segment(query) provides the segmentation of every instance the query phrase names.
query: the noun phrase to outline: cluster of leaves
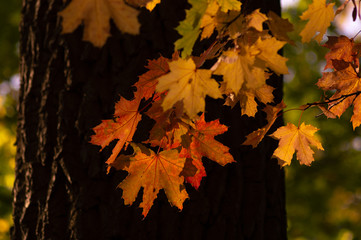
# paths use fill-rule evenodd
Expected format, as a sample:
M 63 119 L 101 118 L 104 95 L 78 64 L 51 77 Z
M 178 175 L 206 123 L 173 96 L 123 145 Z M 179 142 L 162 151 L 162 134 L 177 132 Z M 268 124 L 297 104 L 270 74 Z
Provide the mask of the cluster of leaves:
M 241 3 L 236 0 L 189 0 L 191 7 L 186 13 L 186 17 L 176 29 L 182 37 L 175 42 L 175 52 L 171 60 L 163 57 L 149 61 L 147 66 L 148 72 L 140 76 L 135 86 L 134 99 L 129 101 L 123 98 L 115 105 L 114 119 L 104 121 L 93 129 L 95 133 L 91 139 L 91 143 L 104 147 L 114 140 L 117 142 L 107 162 L 109 168 L 128 171 L 129 175 L 119 186 L 123 191 L 124 204 L 133 204 L 141 187 L 144 189 L 142 207 L 144 216 L 147 215 L 160 189 L 164 189 L 170 203 L 182 209 L 183 203 L 188 197 L 184 184 L 185 180 L 197 189 L 206 172 L 202 162 L 203 156 L 223 166 L 234 161 L 228 147 L 213 138 L 227 131 L 227 126 L 221 124 L 218 120 L 206 122 L 204 116 L 206 96 L 225 99 L 225 105 L 232 107 L 239 103 L 241 107 L 241 114 L 254 117 L 259 108 L 267 114 L 268 124 L 248 135 L 244 144 L 256 147 L 266 135 L 268 131 L 285 106 L 283 102 L 275 105 L 273 93 L 274 88 L 265 82 L 273 74 L 288 74 L 286 59 L 277 53 L 287 42 L 293 44 L 287 34 L 294 29 L 291 23 L 272 12 L 264 14 L 258 9 L 247 15 L 242 14 Z M 355 128 L 360 124 L 357 108 L 359 90 L 358 63 L 359 47 L 349 40 L 350 44 L 346 44 L 342 37 L 334 37 L 325 45 L 332 50 L 327 56 L 327 68 L 331 68 L 335 72 L 324 73 L 324 77 L 318 81 L 318 86 L 326 90 L 337 90 L 333 96 L 321 102 L 312 103 L 301 107 L 302 111 L 314 106 L 320 107 L 327 116 L 339 116 L 353 103 L 355 113 L 352 119 Z M 96 46 L 102 46 L 109 35 L 109 17 L 113 19 L 121 31 L 133 34 L 139 33 L 138 12 L 121 0 L 88 1 L 74 0 L 60 14 L 63 18 L 63 33 L 72 32 L 80 23 L 85 22 L 84 40 L 90 41 Z M 279 145 L 274 154 L 281 166 L 289 165 L 295 152 L 301 164 L 309 165 L 314 160 L 311 145 L 323 150 L 322 145 L 313 134 L 319 129 L 303 123 L 298 126 L 289 123 L 277 130 L 270 136 L 280 140 Z M 315 0 L 300 18 L 309 21 L 301 33 L 303 42 L 308 42 L 314 37 L 319 42 L 335 15 L 332 4 L 326 4 L 326 0 Z M 131 142 L 139 122 L 144 114 L 156 122 L 150 132 L 149 139 L 141 143 Z M 215 41 L 199 56 L 191 56 L 196 39 L 205 39 L 216 35 Z M 128 4 L 139 6 L 144 5 L 151 10 L 159 1 L 127 1 Z M 134 151 L 133 155 L 121 155 L 121 150 L 126 149 L 130 143 Z M 203 64 L 208 61 L 216 62 L 211 68 L 207 69 Z M 130 21 L 123 21 L 123 16 L 127 16 Z M 351 77 L 342 78 L 346 73 Z

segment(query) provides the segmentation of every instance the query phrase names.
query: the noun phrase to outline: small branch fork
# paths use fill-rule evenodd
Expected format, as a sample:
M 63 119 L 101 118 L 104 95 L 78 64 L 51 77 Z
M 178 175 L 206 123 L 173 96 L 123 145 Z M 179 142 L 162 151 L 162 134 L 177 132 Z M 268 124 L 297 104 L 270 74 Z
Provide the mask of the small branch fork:
M 346 98 L 354 96 L 354 100 L 353 101 L 361 94 L 361 91 L 356 91 L 356 92 L 349 94 L 340 96 L 340 97 L 333 99 L 326 99 L 325 101 L 321 102 L 316 102 L 304 104 L 307 106 L 304 108 L 298 110 L 300 110 L 304 111 L 314 106 L 324 105 L 325 104 L 334 103 L 330 108 L 330 109 L 335 106 L 339 104 L 345 100 Z
M 308 103 L 298 108 L 289 109 L 278 114 L 278 117 L 283 114 L 289 111 L 296 110 L 301 110 L 302 112 L 299 119 L 299 124 L 298 128 L 300 125 L 301 119 L 304 111 L 314 106 L 318 106 L 328 104 L 333 103 L 328 110 L 339 104 L 349 97 L 354 97 L 354 98 L 352 102 L 352 105 L 355 100 L 361 93 L 361 91 L 356 91 L 356 92 L 349 94 L 343 95 L 337 98 L 333 99 L 326 99 L 326 100 L 322 102 L 318 102 Z M 320 115 L 322 115 L 321 113 Z

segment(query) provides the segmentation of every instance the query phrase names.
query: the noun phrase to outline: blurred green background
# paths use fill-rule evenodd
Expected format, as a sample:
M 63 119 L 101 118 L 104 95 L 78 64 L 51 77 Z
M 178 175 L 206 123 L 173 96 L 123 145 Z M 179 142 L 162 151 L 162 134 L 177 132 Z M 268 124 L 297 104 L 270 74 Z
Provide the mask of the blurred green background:
M 311 167 L 301 166 L 294 159 L 291 166 L 286 168 L 286 185 L 288 224 L 288 234 L 290 240 L 326 240 L 330 239 L 345 240 L 361 240 L 361 140 L 360 127 L 353 131 L 349 121 L 351 113 L 349 110 L 341 119 L 335 119 L 327 120 L 324 116 L 316 117 L 320 112 L 316 109 L 307 111 L 302 115 L 302 120 L 321 129 L 319 132 L 325 151 L 316 153 L 316 160 Z M 8 233 L 11 226 L 11 190 L 14 179 L 14 169 L 16 118 L 16 111 L 17 91 L 19 86 L 18 63 L 18 26 L 20 19 L 21 0 L 8 1 L 0 0 L 0 136 L 0 239 L 9 239 Z M 283 16 L 288 18 L 295 26 L 296 33 L 290 36 L 296 41 L 295 46 L 285 46 L 284 55 L 290 59 L 287 64 L 290 70 L 290 74 L 285 76 L 285 102 L 289 108 L 296 108 L 303 104 L 319 100 L 323 93 L 314 85 L 320 77 L 325 64 L 324 55 L 328 50 L 315 43 L 301 44 L 298 34 L 306 22 L 300 22 L 298 18 L 312 0 L 282 0 L 283 10 Z M 350 25 L 351 12 L 336 17 L 336 27 L 331 28 L 329 35 L 336 35 L 336 30 L 343 35 L 345 31 L 349 37 L 354 36 L 361 28 L 361 21 L 357 20 L 356 25 Z M 297 124 L 300 116 L 300 111 L 290 111 L 285 114 L 285 120 Z
M 19 37 L 18 28 L 20 17 L 21 0 L 15 0 L 8 1 L 4 0 L 0 0 L 0 87 L 0 239 L 9 239 L 9 230 L 12 224 L 11 216 L 12 210 L 11 202 L 12 198 L 11 191 L 14 179 L 14 171 L 15 163 L 14 158 L 16 149 L 14 145 L 15 141 L 16 123 L 16 105 L 19 82 L 19 73 L 18 41 Z
M 350 108 L 340 119 L 328 119 L 322 115 L 318 115 L 322 112 L 316 108 L 305 111 L 301 120 L 307 124 L 311 124 L 319 128 L 319 133 L 325 152 L 317 151 L 315 155 L 316 160 L 311 167 L 300 166 L 294 158 L 290 167 L 286 167 L 286 193 L 289 240 L 303 240 L 309 239 L 326 240 L 330 239 L 345 240 L 361 240 L 361 127 L 353 131 L 350 119 L 352 112 Z M 288 109 L 298 107 L 304 104 L 320 100 L 324 93 L 314 85 L 320 77 L 325 65 L 324 55 L 329 50 L 320 46 L 314 41 L 308 44 L 301 44 L 298 34 L 305 25 L 305 21 L 299 21 L 299 17 L 311 1 L 301 1 L 289 0 L 284 2 L 283 17 L 289 18 L 295 27 L 295 33 L 290 37 L 297 41 L 295 46 L 288 45 L 284 51 L 284 55 L 289 58 L 288 63 L 290 74 L 285 76 L 284 99 Z M 355 36 L 361 28 L 361 22 L 358 18 L 353 24 L 351 13 L 353 6 L 351 0 L 346 11 L 335 18 L 334 24 L 326 34 L 327 35 L 345 34 L 350 38 Z M 301 111 L 291 111 L 284 114 L 285 120 L 298 125 Z M 328 40 L 325 36 L 321 44 Z M 340 6 L 340 1 L 335 5 Z

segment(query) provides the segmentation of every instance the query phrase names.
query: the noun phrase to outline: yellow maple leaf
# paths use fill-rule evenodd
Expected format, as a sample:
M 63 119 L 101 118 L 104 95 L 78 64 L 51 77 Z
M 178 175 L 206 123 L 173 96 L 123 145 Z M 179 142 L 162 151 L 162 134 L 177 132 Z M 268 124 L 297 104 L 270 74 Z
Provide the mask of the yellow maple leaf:
M 288 69 L 286 63 L 288 59 L 278 54 L 278 51 L 287 43 L 283 41 L 278 41 L 276 38 L 272 37 L 273 38 L 268 38 L 263 40 L 259 39 L 257 39 L 256 44 L 257 48 L 260 50 L 260 54 L 256 56 L 261 59 L 265 62 L 266 66 L 272 70 L 277 74 L 288 74 Z
M 298 127 L 290 123 L 286 124 L 288 125 L 279 128 L 270 136 L 276 139 L 280 140 L 277 148 L 274 152 L 273 156 L 279 159 L 280 166 L 290 165 L 294 152 L 297 151 L 296 155 L 301 164 L 308 165 L 308 166 L 314 161 L 313 152 L 309 145 L 315 146 L 318 150 L 324 150 L 321 143 L 319 141 L 313 134 L 319 129 L 311 125 L 306 125 L 303 123 Z
M 177 150 L 169 150 L 156 153 L 149 149 L 145 151 L 134 144 L 131 144 L 135 152 L 135 156 L 124 160 L 128 160 L 129 164 L 121 164 L 117 163 L 118 166 L 123 166 L 123 170 L 127 170 L 129 174 L 118 186 L 124 191 L 122 196 L 126 205 L 131 205 L 135 200 L 141 187 L 143 187 L 143 200 L 140 206 L 143 210 L 142 215 L 146 217 L 160 189 L 164 189 L 166 195 L 171 205 L 175 206 L 182 210 L 184 201 L 188 198 L 188 195 L 183 184 L 185 178 L 179 174 L 183 170 L 186 158 L 180 158 Z
M 303 20 L 309 19 L 305 27 L 300 34 L 303 43 L 308 42 L 313 38 L 316 33 L 318 33 L 315 38 L 316 41 L 320 42 L 328 27 L 329 27 L 335 16 L 334 12 L 333 7 L 335 3 L 326 4 L 326 0 L 313 0 L 313 3 L 309 5 L 308 9 L 299 17 Z
M 260 9 L 257 9 L 250 14 L 246 16 L 247 24 L 249 28 L 252 27 L 258 31 L 263 31 L 263 23 L 268 19 L 266 15 L 260 12 Z
M 241 107 L 242 115 L 245 114 L 249 116 L 255 116 L 257 109 L 257 104 L 255 98 L 264 103 L 268 103 L 273 101 L 273 93 L 274 88 L 266 84 L 266 80 L 269 74 L 265 73 L 265 62 L 255 58 L 259 55 L 260 51 L 257 47 L 252 47 L 245 45 L 241 45 L 238 51 L 229 50 L 225 52 L 220 63 L 214 73 L 217 75 L 223 75 L 223 79 L 224 81 L 222 85 L 223 93 L 227 95 L 226 104 L 232 107 L 239 101 Z
M 223 75 L 223 81 L 227 84 L 227 88 L 231 89 L 233 92 L 238 93 L 246 79 L 253 79 L 254 77 L 252 70 L 252 66 L 254 62 L 255 58 L 255 52 L 249 51 L 243 51 L 243 54 L 232 50 L 223 52 L 223 58 L 217 68 L 214 72 L 214 74 L 219 75 Z
M 162 104 L 164 110 L 170 109 L 177 101 L 183 101 L 184 109 L 189 117 L 192 118 L 196 116 L 198 112 L 203 112 L 205 108 L 205 96 L 207 95 L 213 98 L 222 98 L 222 95 L 219 89 L 218 83 L 213 79 L 211 78 L 212 72 L 211 70 L 197 69 L 194 62 L 191 58 L 187 60 L 179 59 L 169 63 L 170 72 L 158 78 L 158 84 L 156 88 L 158 92 L 168 91 L 168 92 Z
M 121 32 L 137 35 L 139 32 L 140 25 L 137 18 L 139 11 L 125 4 L 123 0 L 72 0 L 68 6 L 58 14 L 63 17 L 62 28 L 62 33 L 72 33 L 80 24 L 84 23 L 83 41 L 90 41 L 95 47 L 102 47 L 110 35 L 110 18 L 112 18 L 115 24 Z
M 221 61 L 218 66 L 214 72 L 214 74 L 219 75 L 223 75 L 223 79 L 227 86 L 227 89 L 231 89 L 236 95 L 242 87 L 245 82 L 248 88 L 258 88 L 264 85 L 267 78 L 264 71 L 264 67 L 259 62 L 255 62 L 255 57 L 261 52 L 257 48 L 252 46 L 242 45 L 238 51 L 230 50 L 224 52 Z
M 217 0 L 220 6 L 222 11 L 224 12 L 228 12 L 230 10 L 240 11 L 242 3 L 240 1 L 236 0 Z
M 208 4 L 206 11 L 202 18 L 200 22 L 200 28 L 203 28 L 203 30 L 201 34 L 201 40 L 209 37 L 213 34 L 214 30 L 217 25 L 216 16 L 219 9 L 219 5 L 218 5 L 217 1 L 212 1 L 212 2 Z

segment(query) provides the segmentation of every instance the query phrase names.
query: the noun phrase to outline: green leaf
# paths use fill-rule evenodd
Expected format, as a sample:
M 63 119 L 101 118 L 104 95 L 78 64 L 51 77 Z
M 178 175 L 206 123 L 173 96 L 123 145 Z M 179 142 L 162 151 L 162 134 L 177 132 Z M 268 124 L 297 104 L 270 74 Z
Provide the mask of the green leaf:
M 182 58 L 186 58 L 187 56 L 191 55 L 193 47 L 200 33 L 200 21 L 203 16 L 204 15 L 208 5 L 208 0 L 189 0 L 189 2 L 192 6 L 190 10 L 186 10 L 186 18 L 180 24 L 176 29 L 182 37 L 175 42 L 175 50 L 179 50 L 183 49 L 181 56 Z

